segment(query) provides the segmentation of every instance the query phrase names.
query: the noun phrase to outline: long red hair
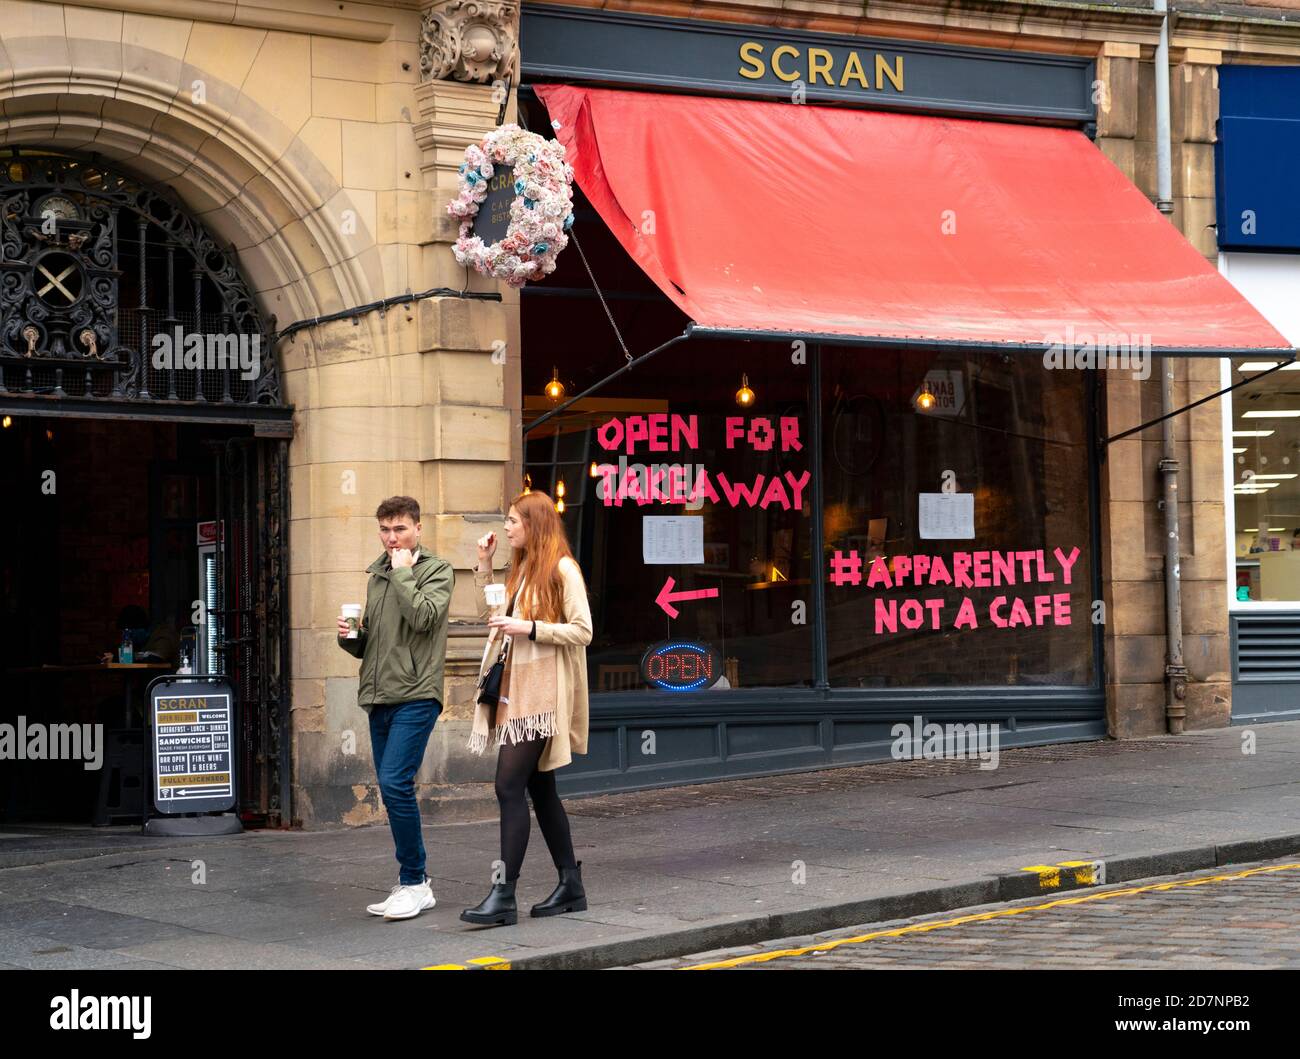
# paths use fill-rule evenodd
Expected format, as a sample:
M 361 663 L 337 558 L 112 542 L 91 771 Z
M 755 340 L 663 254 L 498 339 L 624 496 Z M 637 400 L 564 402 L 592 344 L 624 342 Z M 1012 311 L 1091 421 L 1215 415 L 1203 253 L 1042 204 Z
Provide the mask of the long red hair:
M 563 557 L 573 558 L 563 523 L 549 494 L 535 490 L 516 495 L 511 504 L 517 511 L 526 531 L 526 546 L 512 550 L 511 572 L 507 581 L 507 591 L 512 598 L 522 582 L 527 581 L 531 598 L 527 613 L 530 619 L 554 622 L 563 621 L 563 581 L 558 565 Z M 514 614 L 521 616 L 518 604 Z

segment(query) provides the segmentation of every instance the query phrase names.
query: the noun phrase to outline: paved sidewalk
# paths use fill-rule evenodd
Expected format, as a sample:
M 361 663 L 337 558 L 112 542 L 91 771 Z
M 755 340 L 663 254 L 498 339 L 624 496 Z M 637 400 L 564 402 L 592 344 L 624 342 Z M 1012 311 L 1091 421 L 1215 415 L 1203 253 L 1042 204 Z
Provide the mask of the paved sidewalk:
M 257 832 L 206 840 L 146 838 L 137 831 L 0 827 L 0 967 L 413 968 L 499 956 L 514 967 L 611 966 L 1028 896 L 1037 893 L 1300 853 L 1300 723 L 1255 725 L 1255 754 L 1244 754 L 1241 727 L 1133 742 L 1102 742 L 1004 750 L 997 771 L 980 771 L 977 762 L 893 762 L 770 778 L 574 800 L 567 803 L 591 905 L 587 912 L 532 921 L 527 907 L 550 892 L 556 878 L 536 825 L 519 885 L 522 920 L 514 927 L 474 928 L 459 921 L 458 912 L 483 898 L 497 851 L 496 821 L 425 828 L 437 907 L 412 921 L 389 923 L 368 915 L 363 906 L 386 895 L 397 874 L 387 827 L 320 832 Z

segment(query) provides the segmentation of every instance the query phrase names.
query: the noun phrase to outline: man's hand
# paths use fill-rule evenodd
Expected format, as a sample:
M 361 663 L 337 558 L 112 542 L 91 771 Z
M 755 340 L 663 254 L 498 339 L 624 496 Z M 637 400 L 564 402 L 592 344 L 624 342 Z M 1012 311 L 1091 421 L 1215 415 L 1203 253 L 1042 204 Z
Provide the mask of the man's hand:
M 346 619 L 338 618 L 338 634 L 339 638 L 346 638 L 350 632 L 350 628 Z
M 390 558 L 393 569 L 404 568 L 412 568 L 414 564 L 413 554 L 411 550 L 402 548 L 392 550 Z

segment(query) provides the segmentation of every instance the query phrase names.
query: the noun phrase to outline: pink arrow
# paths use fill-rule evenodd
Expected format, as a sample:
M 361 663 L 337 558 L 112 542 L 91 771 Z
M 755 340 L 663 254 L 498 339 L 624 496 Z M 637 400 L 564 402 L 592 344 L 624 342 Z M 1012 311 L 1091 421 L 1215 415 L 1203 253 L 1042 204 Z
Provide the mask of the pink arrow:
M 718 588 L 714 588 L 675 592 L 671 591 L 676 583 L 670 575 L 657 596 L 655 601 L 665 612 L 671 618 L 678 618 L 679 610 L 671 604 L 681 601 L 717 597 L 719 593 Z

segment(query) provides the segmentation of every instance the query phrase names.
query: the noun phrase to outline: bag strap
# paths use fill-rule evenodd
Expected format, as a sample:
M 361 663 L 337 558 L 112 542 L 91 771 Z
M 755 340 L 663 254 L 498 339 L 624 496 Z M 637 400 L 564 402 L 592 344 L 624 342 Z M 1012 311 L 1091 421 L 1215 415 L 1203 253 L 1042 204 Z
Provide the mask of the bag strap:
M 496 661 L 499 663 L 504 661 L 510 647 L 511 639 L 508 634 L 503 634 L 503 642 Z M 506 618 L 512 616 L 513 608 L 519 593 L 517 590 L 510 600 L 505 614 Z

